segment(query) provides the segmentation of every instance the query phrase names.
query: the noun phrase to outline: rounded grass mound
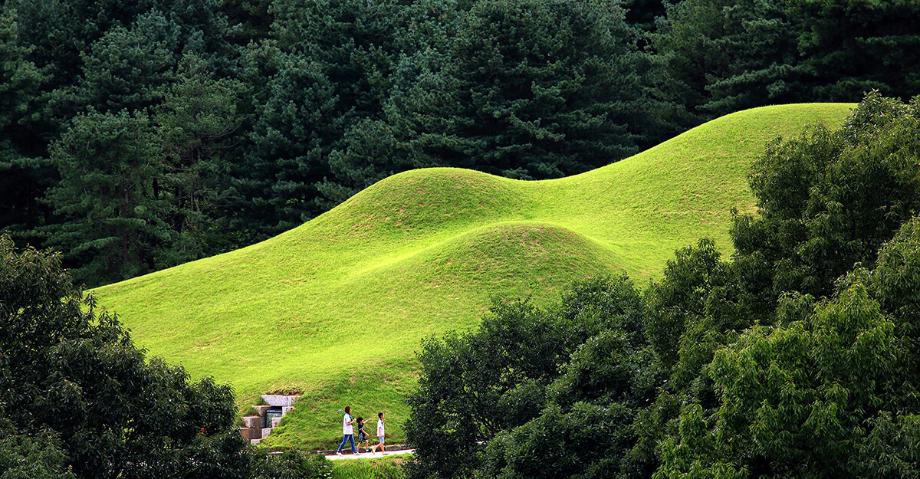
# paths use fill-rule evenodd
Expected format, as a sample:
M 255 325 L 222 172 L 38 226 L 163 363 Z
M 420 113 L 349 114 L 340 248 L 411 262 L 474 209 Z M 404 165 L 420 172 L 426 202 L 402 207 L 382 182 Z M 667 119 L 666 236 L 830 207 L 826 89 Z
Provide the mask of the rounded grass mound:
M 810 124 L 840 125 L 853 104 L 805 104 L 757 108 L 719 118 L 631 158 L 570 178 L 533 182 L 517 181 L 461 169 L 440 168 L 409 171 L 378 182 L 327 213 L 299 227 L 252 246 L 96 289 L 100 305 L 118 312 L 137 342 L 153 353 L 181 363 L 195 376 L 211 375 L 234 386 L 242 411 L 262 393 L 279 389 L 301 389 L 304 394 L 297 407 L 263 444 L 274 447 L 330 448 L 340 433 L 339 410 L 349 403 L 356 414 L 373 418 L 380 409 L 388 412 L 388 431 L 398 443 L 407 409 L 404 400 L 416 381 L 414 355 L 422 337 L 473 327 L 495 295 L 531 296 L 536 303 L 552 297 L 573 280 L 622 270 L 641 282 L 656 276 L 676 249 L 708 235 L 726 252 L 732 207 L 747 212 L 755 207 L 746 179 L 750 164 L 772 138 L 798 135 Z

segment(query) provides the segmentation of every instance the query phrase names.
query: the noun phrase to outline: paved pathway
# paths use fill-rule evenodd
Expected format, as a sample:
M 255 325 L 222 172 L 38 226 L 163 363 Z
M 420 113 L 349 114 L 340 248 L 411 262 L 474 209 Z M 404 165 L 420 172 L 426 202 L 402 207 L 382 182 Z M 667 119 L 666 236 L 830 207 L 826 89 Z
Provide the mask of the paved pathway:
M 331 460 L 344 460 L 365 459 L 369 459 L 385 457 L 397 455 L 404 455 L 413 454 L 415 450 L 413 449 L 403 449 L 405 450 L 390 451 L 386 451 L 383 453 L 357 453 L 359 454 L 344 453 L 340 456 L 335 454 L 325 455 L 325 458 Z

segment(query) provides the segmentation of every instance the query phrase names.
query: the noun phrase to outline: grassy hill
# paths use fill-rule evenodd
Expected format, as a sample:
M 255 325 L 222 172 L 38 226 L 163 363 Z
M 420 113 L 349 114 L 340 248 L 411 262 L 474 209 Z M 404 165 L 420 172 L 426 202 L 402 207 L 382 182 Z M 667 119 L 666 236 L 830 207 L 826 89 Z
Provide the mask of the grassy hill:
M 271 446 L 331 447 L 339 436 L 339 408 L 350 403 L 357 415 L 371 416 L 381 409 L 388 412 L 390 430 L 400 440 L 406 409 L 404 399 L 416 381 L 414 357 L 422 337 L 474 326 L 494 295 L 532 295 L 537 302 L 553 297 L 573 280 L 623 270 L 642 283 L 658 274 L 674 250 L 709 235 L 727 252 L 730 247 L 727 231 L 732 206 L 747 212 L 755 207 L 745 179 L 751 162 L 774 137 L 796 135 L 811 123 L 839 126 L 852 104 L 802 104 L 752 109 L 719 118 L 631 158 L 579 175 L 558 180 L 531 182 L 516 181 L 467 170 L 437 168 L 411 171 L 382 180 L 320 217 L 262 243 L 94 290 L 102 306 L 117 311 L 137 342 L 155 354 L 184 365 L 194 376 L 211 375 L 234 386 L 242 409 L 262 393 L 278 389 L 299 388 L 305 393 L 297 408 L 264 444 Z

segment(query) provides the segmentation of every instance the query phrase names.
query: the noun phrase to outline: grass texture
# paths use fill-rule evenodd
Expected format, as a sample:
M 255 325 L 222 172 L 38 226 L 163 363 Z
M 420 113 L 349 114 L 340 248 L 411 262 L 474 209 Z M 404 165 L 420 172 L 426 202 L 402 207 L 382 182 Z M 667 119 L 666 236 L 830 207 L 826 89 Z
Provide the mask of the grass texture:
M 404 456 L 390 456 L 383 458 L 366 459 L 358 460 L 345 460 L 333 461 L 333 479 L 402 479 L 406 477 L 405 473 L 402 468 L 402 464 L 406 457 Z
M 356 416 L 375 418 L 378 411 L 387 411 L 389 440 L 402 441 L 407 397 L 417 381 L 415 355 L 422 338 L 475 326 L 495 295 L 531 296 L 536 303 L 551 299 L 574 280 L 623 270 L 642 284 L 660 273 L 675 249 L 709 236 L 727 253 L 731 249 L 728 233 L 732 207 L 744 212 L 754 211 L 755 203 L 746 182 L 750 164 L 773 138 L 797 136 L 812 123 L 838 127 L 853 104 L 799 104 L 758 108 L 720 117 L 628 159 L 579 175 L 548 181 L 517 181 L 468 170 L 443 168 L 420 169 L 394 175 L 369 187 L 332 210 L 296 228 L 255 245 L 96 289 L 99 305 L 117 312 L 135 340 L 153 354 L 184 365 L 194 377 L 210 375 L 235 387 L 241 411 L 268 390 L 299 388 L 304 394 L 297 407 L 263 444 L 270 447 L 331 448 L 340 435 L 340 409 L 350 403 Z

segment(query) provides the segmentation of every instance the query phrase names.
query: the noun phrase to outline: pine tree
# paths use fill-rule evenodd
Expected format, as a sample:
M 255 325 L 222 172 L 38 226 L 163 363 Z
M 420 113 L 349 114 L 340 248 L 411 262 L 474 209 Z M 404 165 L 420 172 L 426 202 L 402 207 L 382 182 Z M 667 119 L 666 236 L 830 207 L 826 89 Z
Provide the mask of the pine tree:
M 809 76 L 811 85 L 809 94 L 813 100 L 833 100 L 854 101 L 870 90 L 877 90 L 886 95 L 906 99 L 920 92 L 920 3 L 912 0 L 893 0 L 881 2 L 852 2 L 838 1 L 814 2 L 799 0 L 790 3 L 790 16 L 799 19 L 800 24 L 798 42 L 803 71 Z
M 177 52 L 180 46 L 181 30 L 178 24 L 158 12 L 141 15 L 130 28 L 115 26 L 91 46 L 91 52 L 83 58 L 83 79 L 75 94 L 75 100 L 79 106 L 89 105 L 100 111 L 117 112 L 123 109 L 133 110 L 145 108 L 158 104 L 163 100 L 167 87 L 174 79 L 174 70 L 178 60 Z
M 689 112 L 698 115 L 697 121 L 713 116 L 769 103 L 785 103 L 801 97 L 800 72 L 797 67 L 795 26 L 780 3 L 763 0 L 686 0 L 669 8 L 667 18 L 662 27 L 653 37 L 653 42 L 664 68 L 663 84 L 668 96 L 686 107 Z
M 327 158 L 337 136 L 341 134 L 343 120 L 334 84 L 323 74 L 321 66 L 298 55 L 277 53 L 278 71 L 267 84 L 266 102 L 258 107 L 245 159 L 245 171 L 241 171 L 238 181 L 245 189 L 244 204 L 248 217 L 255 219 L 259 235 L 273 234 L 298 225 L 329 207 L 322 203 L 316 185 L 330 175 Z
M 682 104 L 702 119 L 764 104 L 823 101 L 856 101 L 872 89 L 906 99 L 920 91 L 920 53 L 916 46 L 920 40 L 920 3 L 908 0 L 884 2 L 804 1 L 775 2 L 767 0 L 685 0 L 669 7 L 666 20 L 653 36 L 653 45 L 664 68 L 661 80 L 669 98 Z
M 51 245 L 65 252 L 67 260 L 75 267 L 75 279 L 93 285 L 128 278 L 151 270 L 157 245 L 169 239 L 170 233 L 162 217 L 165 206 L 159 196 L 157 178 L 162 176 L 161 153 L 154 128 L 143 113 L 131 114 L 123 111 L 118 113 L 90 113 L 78 116 L 52 148 L 51 157 L 61 176 L 61 182 L 49 191 L 48 198 L 63 221 L 47 228 Z
M 546 0 L 518 0 L 510 2 L 487 1 L 477 2 L 459 24 L 457 33 L 448 48 L 447 58 L 427 69 L 423 61 L 415 84 L 388 104 L 387 122 L 395 131 L 399 153 L 408 158 L 397 163 L 419 166 L 447 165 L 469 167 L 518 178 L 547 178 L 571 174 L 614 161 L 634 152 L 643 141 L 647 120 L 641 112 L 646 107 L 642 89 L 641 54 L 637 48 L 637 32 L 624 21 L 625 12 L 613 2 L 597 1 L 572 3 Z
M 159 178 L 155 199 L 167 201 L 168 207 L 167 221 L 174 237 L 157 254 L 157 267 L 169 266 L 234 247 L 244 246 L 233 241 L 232 235 L 220 229 L 225 225 L 221 216 L 232 214 L 227 209 L 230 161 L 239 151 L 232 151 L 242 120 L 238 107 L 242 86 L 238 80 L 216 78 L 204 59 L 189 53 L 180 62 L 177 72 L 177 82 L 170 87 L 154 118 L 164 154 L 163 176 Z
M 17 11 L 5 6 L 0 14 L 0 133 L 0 204 L 4 205 L 0 210 L 0 229 L 8 228 L 21 235 L 42 221 L 47 213 L 38 200 L 42 192 L 55 178 L 49 171 L 48 162 L 41 158 L 41 150 L 36 148 L 36 144 L 41 144 L 33 128 L 36 122 L 37 112 L 42 106 L 39 94 L 47 78 L 44 72 L 28 59 L 31 48 L 20 44 Z

